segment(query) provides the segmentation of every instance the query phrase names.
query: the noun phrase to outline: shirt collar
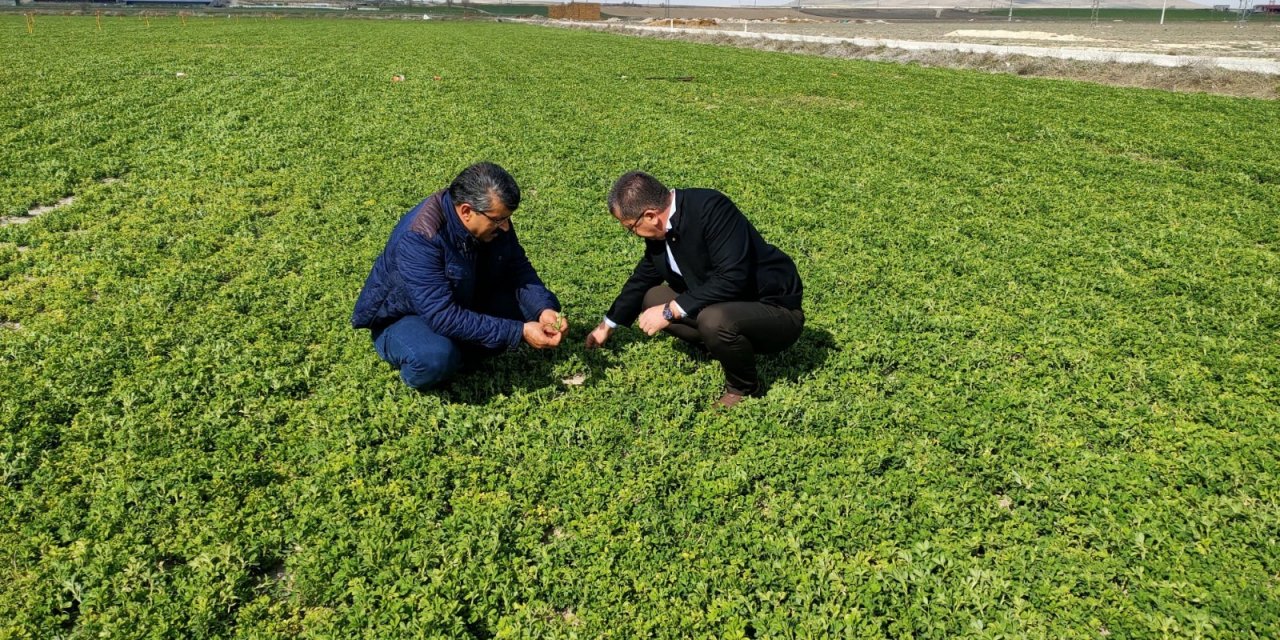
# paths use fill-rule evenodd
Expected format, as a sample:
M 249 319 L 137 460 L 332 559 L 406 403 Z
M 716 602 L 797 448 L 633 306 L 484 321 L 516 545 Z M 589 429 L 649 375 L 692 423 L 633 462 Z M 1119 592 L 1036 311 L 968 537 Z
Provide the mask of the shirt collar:
M 671 200 L 671 204 L 668 210 L 669 212 L 666 219 L 665 228 L 666 232 L 672 230 L 674 217 L 677 215 L 676 194 L 675 190 L 673 188 L 670 192 L 672 197 Z

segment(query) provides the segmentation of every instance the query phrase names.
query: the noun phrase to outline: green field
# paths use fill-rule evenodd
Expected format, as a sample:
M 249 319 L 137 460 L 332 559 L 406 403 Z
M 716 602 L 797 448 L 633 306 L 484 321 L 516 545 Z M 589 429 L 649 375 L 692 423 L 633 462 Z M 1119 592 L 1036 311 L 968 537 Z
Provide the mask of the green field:
M 0 16 L 0 217 L 75 195 L 74 201 L 27 224 L 0 227 L 0 637 L 985 637 L 1273 637 L 1280 635 L 1280 148 L 1277 103 L 790 55 L 516 25 L 375 21 L 139 18 L 37 17 L 33 35 L 19 15 Z M 558 353 L 514 353 L 432 395 L 409 391 L 347 320 L 367 270 L 399 215 L 472 161 L 489 158 L 509 168 L 526 192 L 515 223 L 534 263 L 565 304 L 574 340 Z M 642 250 L 603 210 L 610 181 L 640 167 L 676 186 L 708 186 L 729 193 L 769 239 L 795 257 L 806 283 L 808 328 L 795 349 L 762 365 L 771 392 L 728 413 L 708 410 L 722 382 L 717 367 L 662 339 L 622 330 L 602 353 L 580 348 Z M 559 379 L 586 373 L 579 388 Z
M 312 7 L 266 6 L 247 5 L 217 8 L 204 6 L 91 4 L 77 2 L 40 0 L 36 14 L 67 14 L 74 12 L 91 15 L 101 10 L 107 20 L 130 17 L 141 20 L 143 16 L 178 19 L 179 14 L 186 14 L 193 19 L 228 18 L 237 19 L 251 17 L 261 18 L 294 17 L 378 19 L 395 18 L 405 19 L 415 16 L 427 15 L 435 19 L 548 16 L 548 5 L 459 4 L 455 6 L 442 5 L 389 5 L 359 9 L 324 9 Z M 0 7 L 0 16 L 7 14 L 31 13 L 32 5 L 21 5 L 10 7 Z

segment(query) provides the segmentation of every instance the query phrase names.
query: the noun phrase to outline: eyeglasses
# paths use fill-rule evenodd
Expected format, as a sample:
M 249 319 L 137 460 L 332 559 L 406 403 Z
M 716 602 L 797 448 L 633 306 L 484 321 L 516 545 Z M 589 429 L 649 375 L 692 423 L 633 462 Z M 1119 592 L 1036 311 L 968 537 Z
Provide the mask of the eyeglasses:
M 512 216 L 510 215 L 500 218 L 496 218 L 490 215 L 486 212 L 475 209 L 475 212 L 478 213 L 497 225 L 500 226 L 510 221 Z
M 638 216 L 635 220 L 628 225 L 625 222 L 624 224 L 627 228 L 628 232 L 634 234 L 636 228 L 640 222 L 644 219 L 644 214 Z

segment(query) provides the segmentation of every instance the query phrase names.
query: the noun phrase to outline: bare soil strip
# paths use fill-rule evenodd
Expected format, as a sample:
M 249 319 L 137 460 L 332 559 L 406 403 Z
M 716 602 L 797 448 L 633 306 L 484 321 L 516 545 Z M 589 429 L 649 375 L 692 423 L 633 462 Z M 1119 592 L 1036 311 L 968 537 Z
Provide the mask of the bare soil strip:
M 549 26 L 587 28 L 634 35 L 851 59 L 913 63 L 930 66 L 1073 80 L 1116 86 L 1148 88 L 1265 99 L 1280 99 L 1280 61 L 1242 58 L 1216 58 L 1201 56 L 1173 56 L 1130 52 L 956 43 L 917 42 L 877 39 L 812 36 L 797 37 L 793 34 L 765 34 L 707 29 L 678 29 L 597 23 L 562 23 L 534 21 Z M 1057 51 L 1059 56 L 1035 55 Z M 1227 65 L 1210 63 L 1228 61 Z
M 0 226 L 19 225 L 28 223 L 41 216 L 56 210 L 73 204 L 78 197 L 74 195 L 70 195 L 61 199 L 52 205 L 40 206 L 35 207 L 27 211 L 25 215 L 6 217 L 0 217 Z M 109 185 L 117 183 L 121 179 L 114 177 L 108 177 L 98 180 L 98 184 Z
M 0 217 L 0 226 L 27 224 L 38 217 L 71 204 L 75 201 L 76 196 L 68 196 L 51 205 L 41 206 L 29 210 L 24 216 Z
M 833 45 L 849 44 L 860 47 L 873 48 L 885 47 L 913 51 L 944 51 L 977 54 L 1018 55 L 1098 62 L 1114 62 L 1130 64 L 1147 64 L 1166 67 L 1204 66 L 1272 75 L 1280 75 L 1280 62 L 1248 58 L 1170 55 L 1099 49 L 1056 48 L 1018 45 L 998 45 L 952 42 L 931 42 L 862 38 L 854 38 L 708 29 L 699 29 L 698 32 L 714 35 Z M 623 28 L 641 31 L 671 32 L 671 28 L 635 25 L 619 25 Z

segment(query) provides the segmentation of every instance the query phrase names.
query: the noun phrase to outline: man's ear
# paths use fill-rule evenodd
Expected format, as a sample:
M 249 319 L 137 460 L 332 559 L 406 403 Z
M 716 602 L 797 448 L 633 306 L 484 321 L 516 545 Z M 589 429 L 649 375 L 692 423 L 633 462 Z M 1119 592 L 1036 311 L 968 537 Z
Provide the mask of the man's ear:
M 474 210 L 470 204 L 463 202 L 458 207 L 458 213 L 462 216 L 464 220 L 470 218 L 474 211 Z

